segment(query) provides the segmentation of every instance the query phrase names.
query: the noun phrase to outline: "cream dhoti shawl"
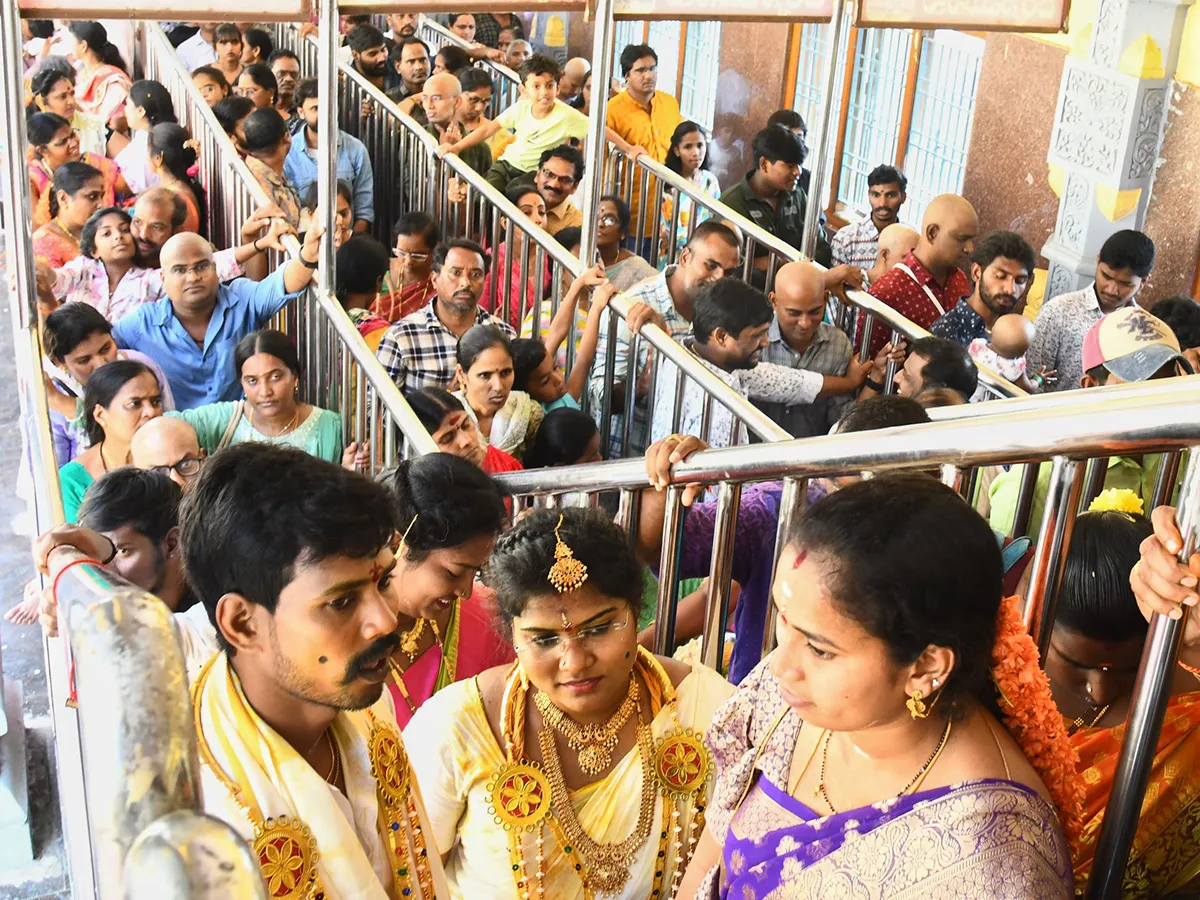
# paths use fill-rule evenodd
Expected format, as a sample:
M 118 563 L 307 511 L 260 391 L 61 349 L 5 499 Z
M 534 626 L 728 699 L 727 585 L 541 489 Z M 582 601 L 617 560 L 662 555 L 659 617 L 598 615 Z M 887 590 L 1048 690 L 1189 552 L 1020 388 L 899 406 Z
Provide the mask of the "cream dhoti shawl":
M 204 811 L 225 821 L 253 844 L 261 837 L 263 822 L 285 826 L 273 841 L 255 847 L 271 897 L 308 898 L 323 889 L 325 900 L 394 900 L 408 887 L 407 897 L 429 900 L 449 898 L 440 858 L 432 845 L 421 854 L 425 834 L 430 834 L 428 819 L 398 732 L 389 692 L 384 689 L 379 700 L 367 710 L 338 713 L 331 730 L 340 752 L 346 796 L 332 786 L 250 707 L 224 653 L 218 653 L 204 666 L 193 687 L 193 703 L 202 762 L 201 775 Z M 294 844 L 302 846 L 315 861 L 315 881 L 309 889 L 305 863 Z

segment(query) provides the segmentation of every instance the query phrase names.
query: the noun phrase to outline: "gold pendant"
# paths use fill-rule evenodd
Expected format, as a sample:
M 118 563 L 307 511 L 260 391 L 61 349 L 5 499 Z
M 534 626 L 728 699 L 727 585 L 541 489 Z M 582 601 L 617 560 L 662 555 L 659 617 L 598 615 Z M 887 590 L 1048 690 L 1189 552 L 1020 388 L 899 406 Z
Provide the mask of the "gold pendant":
M 414 661 L 420 645 L 420 640 L 423 634 L 426 622 L 425 618 L 418 618 L 412 629 L 402 633 L 400 643 L 401 651 L 408 656 L 410 663 Z
M 663 735 L 657 743 L 654 760 L 656 777 L 663 792 L 681 798 L 701 790 L 709 780 L 713 769 L 711 754 L 700 735 L 690 729 L 682 729 Z
M 606 751 L 604 747 L 598 744 L 590 744 L 585 746 L 579 751 L 578 762 L 581 770 L 588 775 L 596 775 L 605 770 L 611 764 L 611 753 Z
M 531 831 L 542 823 L 550 815 L 551 801 L 551 792 L 549 783 L 541 768 L 531 762 L 508 763 L 496 773 L 486 787 L 490 801 L 487 812 L 495 817 L 494 822 L 509 831 Z
M 409 765 L 406 752 L 399 736 L 393 729 L 375 723 L 370 732 L 368 745 L 371 764 L 371 774 L 375 780 L 379 794 L 392 809 L 402 809 L 407 799 L 409 772 Z
M 316 879 L 316 863 L 319 857 L 315 839 L 306 825 L 298 819 L 283 816 L 269 819 L 256 827 L 253 849 L 259 861 L 268 896 L 275 900 L 300 900 L 309 896 Z

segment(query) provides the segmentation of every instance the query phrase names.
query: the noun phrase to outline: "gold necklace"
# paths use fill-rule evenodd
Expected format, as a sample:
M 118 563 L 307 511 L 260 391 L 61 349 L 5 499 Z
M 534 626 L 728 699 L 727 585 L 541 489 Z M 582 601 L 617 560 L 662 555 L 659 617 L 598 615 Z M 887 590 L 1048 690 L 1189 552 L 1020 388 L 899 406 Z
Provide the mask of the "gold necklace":
M 946 745 L 952 729 L 952 721 L 948 718 L 941 739 L 927 760 L 914 776 L 896 796 L 903 796 L 919 783 L 936 762 Z M 835 815 L 839 812 L 832 804 L 828 795 L 826 785 L 827 752 L 832 732 L 827 730 L 824 737 L 824 742 L 819 783 L 813 793 L 814 798 L 819 795 L 823 798 L 824 802 Z
M 567 741 L 569 747 L 578 754 L 578 761 L 581 771 L 590 776 L 595 776 L 608 769 L 612 761 L 612 753 L 618 742 L 620 732 L 633 714 L 639 707 L 639 690 L 636 676 L 631 672 L 629 686 L 626 696 L 615 714 L 606 722 L 598 724 L 578 725 L 551 702 L 547 694 L 540 691 L 535 694 L 534 703 L 546 725 L 562 734 Z
M 1085 725 L 1085 723 L 1082 715 L 1076 717 L 1067 730 L 1068 736 L 1072 735 Z M 1110 704 L 1106 704 L 1098 712 L 1087 725 L 1088 728 L 1095 727 L 1096 723 L 1106 714 L 1110 707 Z
M 297 423 L 300 411 L 300 407 L 298 403 L 295 413 L 291 420 L 280 430 L 274 434 L 269 434 L 261 428 L 254 424 L 254 409 L 252 406 L 251 424 L 254 429 L 269 437 L 281 437 L 293 430 Z
M 420 645 L 420 641 L 427 623 L 431 628 L 434 634 L 434 640 L 439 646 L 442 642 L 440 632 L 435 620 L 422 618 L 418 618 L 412 628 L 402 633 L 400 647 L 409 659 L 410 664 L 416 660 Z
M 638 722 L 638 748 L 642 766 L 641 800 L 638 820 L 631 834 L 620 843 L 610 844 L 597 842 L 588 835 L 579 821 L 566 785 L 552 732 L 544 729 L 540 732 L 539 741 L 555 814 L 556 823 L 561 829 L 560 843 L 565 847 L 572 847 L 587 866 L 589 883 L 595 892 L 619 894 L 627 882 L 635 856 L 648 839 L 652 828 L 657 795 L 653 762 L 653 739 L 648 727 Z
M 328 783 L 336 787 L 341 775 L 341 770 L 340 753 L 336 743 L 332 735 L 332 729 L 328 728 L 324 733 L 328 744 L 331 755 L 331 763 L 330 770 L 325 779 Z

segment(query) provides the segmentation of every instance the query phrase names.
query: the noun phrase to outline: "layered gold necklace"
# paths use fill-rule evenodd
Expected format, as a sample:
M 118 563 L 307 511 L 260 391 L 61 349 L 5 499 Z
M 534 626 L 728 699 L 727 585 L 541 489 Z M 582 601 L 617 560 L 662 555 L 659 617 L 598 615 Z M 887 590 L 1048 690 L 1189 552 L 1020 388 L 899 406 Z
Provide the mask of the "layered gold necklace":
M 654 876 L 646 897 L 673 897 L 703 829 L 707 787 L 713 770 L 712 758 L 699 733 L 680 727 L 677 716 L 677 698 L 669 677 L 652 655 L 640 648 L 630 682 L 645 682 L 652 721 L 664 707 L 669 707 L 675 721 L 658 739 L 640 717 L 640 692 L 632 685 L 616 715 L 589 736 L 604 735 L 591 743 L 579 739 L 588 727 L 575 724 L 549 703 L 550 717 L 560 720 L 584 750 L 592 749 L 591 764 L 597 764 L 607 753 L 606 768 L 616 741 L 608 747 L 609 737 L 621 729 L 614 724 L 628 703 L 631 707 L 622 724 L 637 713 L 637 751 L 643 769 L 638 820 L 628 837 L 616 843 L 603 843 L 589 836 L 579 820 L 566 784 L 552 730 L 543 728 L 539 736 L 542 764 L 524 757 L 525 715 L 529 681 L 522 665 L 509 678 L 502 703 L 500 721 L 507 761 L 488 780 L 489 812 L 509 833 L 510 858 L 519 898 L 545 898 L 546 830 L 561 853 L 564 864 L 581 878 L 585 900 L 591 900 L 596 893 L 618 893 L 624 889 L 637 858 L 654 829 L 656 806 L 662 797 L 660 840 L 656 856 L 651 859 Z M 525 835 L 531 835 L 535 852 L 531 874 Z M 535 705 L 549 723 L 546 713 L 535 695 Z
M 414 662 L 418 654 L 421 638 L 427 624 L 432 628 L 435 642 L 440 645 L 442 641 L 437 622 L 431 619 L 418 618 L 412 628 L 402 633 L 400 640 L 400 649 L 408 658 L 410 663 Z
M 611 765 L 613 751 L 617 745 L 621 731 L 634 713 L 640 711 L 638 681 L 631 676 L 626 696 L 616 713 L 605 723 L 582 725 L 577 724 L 552 703 L 546 693 L 539 691 L 534 695 L 534 702 L 545 724 L 564 736 L 570 749 L 578 754 L 578 763 L 581 771 L 590 776 L 597 776 Z

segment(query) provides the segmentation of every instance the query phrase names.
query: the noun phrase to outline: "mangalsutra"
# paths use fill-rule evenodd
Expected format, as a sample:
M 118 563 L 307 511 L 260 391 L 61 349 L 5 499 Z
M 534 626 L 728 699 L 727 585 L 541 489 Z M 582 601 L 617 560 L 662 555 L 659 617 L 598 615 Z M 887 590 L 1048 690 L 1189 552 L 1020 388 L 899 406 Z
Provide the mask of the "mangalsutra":
M 414 662 L 418 654 L 421 638 L 427 624 L 433 629 L 435 643 L 441 645 L 441 636 L 436 621 L 419 617 L 412 628 L 402 633 L 400 641 L 400 649 L 408 658 L 410 663 Z
M 578 725 L 551 702 L 547 694 L 540 691 L 535 694 L 534 702 L 545 724 L 563 735 L 569 747 L 578 754 L 578 761 L 581 771 L 590 776 L 597 776 L 611 765 L 613 751 L 618 743 L 620 731 L 638 709 L 639 689 L 636 676 L 632 672 L 626 697 L 614 715 L 606 722 L 598 724 Z
M 1067 730 L 1067 735 L 1071 736 L 1081 728 L 1085 726 L 1085 721 L 1082 715 L 1076 717 Z M 1096 723 L 1106 714 L 1110 707 L 1110 704 L 1105 704 L 1090 721 L 1086 723 L 1086 727 L 1090 728 L 1095 727 Z

